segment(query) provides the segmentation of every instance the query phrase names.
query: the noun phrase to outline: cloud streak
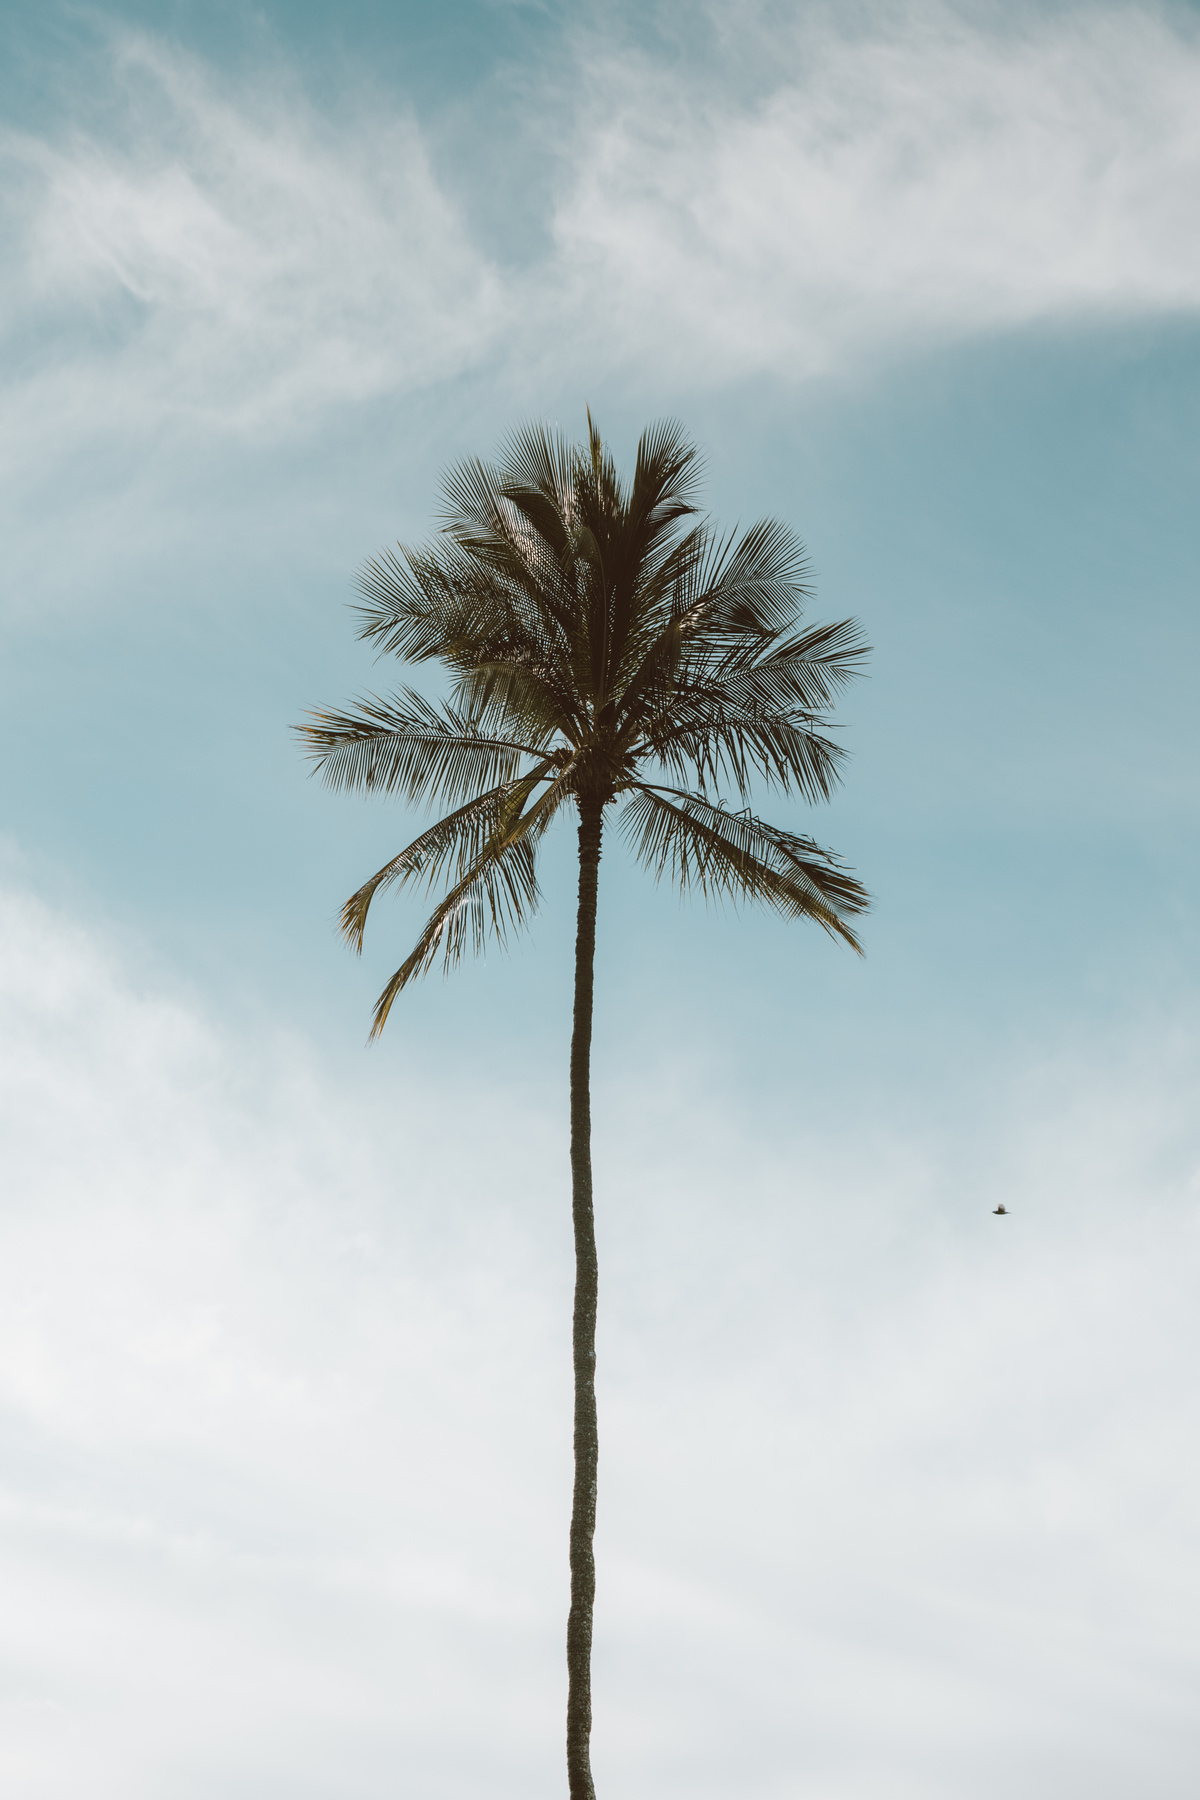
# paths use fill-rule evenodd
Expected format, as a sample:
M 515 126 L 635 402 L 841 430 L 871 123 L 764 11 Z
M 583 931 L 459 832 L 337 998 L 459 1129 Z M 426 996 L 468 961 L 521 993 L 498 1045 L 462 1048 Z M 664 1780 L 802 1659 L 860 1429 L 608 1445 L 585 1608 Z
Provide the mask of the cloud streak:
M 945 7 L 910 7 L 835 26 L 818 11 L 782 20 L 754 6 L 721 15 L 718 69 L 690 70 L 688 79 L 647 55 L 592 58 L 592 120 L 574 157 L 576 174 L 555 215 L 563 266 L 612 305 L 614 338 L 689 371 L 727 376 L 761 369 L 792 376 L 846 366 L 862 352 L 1064 318 L 1112 319 L 1195 309 L 1200 302 L 1200 246 L 1193 226 L 1200 200 L 1200 45 L 1195 32 L 1142 8 L 1091 9 L 1043 19 L 980 24 Z
M 310 425 L 326 411 L 451 376 L 489 352 L 505 302 L 494 276 L 434 176 L 419 127 L 407 110 L 347 129 L 321 117 L 282 67 L 252 89 L 228 92 L 213 68 L 144 36 L 123 36 L 101 66 L 108 83 L 104 128 L 74 129 L 52 141 L 10 132 L 4 143 L 18 274 L 7 294 L 7 335 L 23 348 L 35 371 L 16 391 L 25 404 L 12 424 L 15 443 L 43 408 L 61 429 L 72 421 L 148 435 L 166 418 L 252 437 Z
M 619 34 L 572 38 L 527 79 L 505 131 L 536 146 L 548 198 L 543 231 L 518 234 L 504 268 L 487 255 L 437 170 L 413 113 L 350 100 L 338 115 L 321 111 L 282 64 L 235 88 L 207 65 L 147 36 L 115 36 L 88 76 L 104 96 L 88 129 L 6 136 L 10 257 L 5 333 L 18 363 L 8 407 L 9 461 L 20 472 L 39 451 L 100 437 L 150 439 L 164 427 L 260 440 L 313 429 L 332 411 L 504 368 L 517 385 L 647 367 L 696 387 L 761 370 L 796 379 L 909 345 L 1065 318 L 1110 319 L 1195 310 L 1200 303 L 1200 249 L 1193 225 L 1200 196 L 1200 47 L 1195 32 L 1139 8 L 1089 10 L 1035 23 L 986 25 L 938 7 L 881 12 L 852 31 L 813 11 L 785 21 L 748 6 L 720 14 L 706 53 L 669 63 Z M 489 213 L 503 219 L 506 201 L 481 127 L 476 180 Z

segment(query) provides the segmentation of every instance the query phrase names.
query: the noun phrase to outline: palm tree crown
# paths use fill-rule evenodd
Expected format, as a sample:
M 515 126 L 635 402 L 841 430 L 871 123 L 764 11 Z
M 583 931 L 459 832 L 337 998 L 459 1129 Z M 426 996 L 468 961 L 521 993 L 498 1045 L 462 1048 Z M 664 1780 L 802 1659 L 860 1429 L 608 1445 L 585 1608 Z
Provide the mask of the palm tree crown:
M 516 432 L 498 466 L 468 460 L 446 476 L 443 530 L 433 549 L 383 551 L 360 574 L 362 637 L 411 662 L 439 659 L 452 672 L 452 697 L 438 706 L 409 689 L 341 711 L 319 711 L 300 730 L 326 784 L 458 804 L 361 886 L 342 909 L 342 930 L 358 950 L 375 894 L 391 885 L 449 883 L 413 950 L 378 997 L 372 1035 L 382 1029 L 397 994 L 442 954 L 447 964 L 527 920 L 537 905 L 536 853 L 542 835 L 564 805 L 598 813 L 622 800 L 619 822 L 643 865 L 689 889 L 764 902 L 789 917 L 807 917 L 859 949 L 850 921 L 867 908 L 866 892 L 830 851 L 758 818 L 744 804 L 754 777 L 813 802 L 829 798 L 844 753 L 824 732 L 836 693 L 858 669 L 867 649 L 853 620 L 800 630 L 808 589 L 804 548 L 791 530 L 770 520 L 724 538 L 695 514 L 699 453 L 673 422 L 650 429 L 640 441 L 632 483 L 623 484 L 590 419 L 584 449 L 537 425 Z M 722 784 L 743 804 L 731 811 Z

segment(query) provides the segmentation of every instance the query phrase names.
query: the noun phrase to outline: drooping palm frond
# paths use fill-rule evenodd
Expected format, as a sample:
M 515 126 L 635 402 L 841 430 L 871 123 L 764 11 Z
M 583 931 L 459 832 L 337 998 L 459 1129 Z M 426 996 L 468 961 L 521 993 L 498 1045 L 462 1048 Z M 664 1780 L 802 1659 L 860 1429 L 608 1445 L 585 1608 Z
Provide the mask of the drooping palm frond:
M 745 810 L 734 813 L 702 794 L 660 789 L 638 784 L 623 808 L 619 819 L 638 859 L 658 877 L 668 872 L 684 893 L 695 886 L 707 897 L 763 902 L 788 917 L 809 917 L 861 953 L 861 946 L 847 921 L 868 910 L 867 892 L 834 855 L 808 838 L 773 827 Z
M 447 973 L 469 946 L 479 955 L 490 938 L 503 949 L 511 930 L 527 926 L 540 900 L 536 872 L 536 846 L 571 791 L 562 774 L 531 804 L 526 804 L 545 771 L 511 786 L 497 804 L 478 805 L 473 817 L 463 818 L 471 809 L 460 809 L 458 828 L 438 836 L 438 826 L 426 833 L 368 883 L 343 909 L 343 929 L 361 945 L 363 926 L 373 893 L 389 882 L 423 874 L 429 879 L 453 855 L 460 875 L 429 918 L 412 952 L 387 984 L 375 1007 L 371 1037 L 380 1034 L 396 997 L 410 981 L 425 973 L 441 951 Z
M 483 950 L 490 935 L 503 948 L 511 926 L 524 925 L 537 906 L 538 892 L 533 846 L 522 838 L 490 844 L 436 907 L 411 954 L 391 978 L 376 1004 L 370 1037 L 374 1038 L 382 1031 L 395 998 L 410 981 L 427 972 L 441 949 L 447 970 L 460 959 L 468 943 L 477 954 Z
M 360 953 L 368 911 L 375 896 L 390 885 L 402 887 L 419 880 L 428 888 L 451 867 L 459 877 L 488 853 L 489 847 L 503 846 L 511 836 L 515 842 L 529 835 L 530 820 L 517 830 L 530 797 L 545 779 L 552 765 L 544 763 L 516 781 L 506 782 L 478 796 L 436 822 L 382 867 L 344 904 L 340 922 L 342 932 Z M 540 824 L 531 841 L 541 835 Z

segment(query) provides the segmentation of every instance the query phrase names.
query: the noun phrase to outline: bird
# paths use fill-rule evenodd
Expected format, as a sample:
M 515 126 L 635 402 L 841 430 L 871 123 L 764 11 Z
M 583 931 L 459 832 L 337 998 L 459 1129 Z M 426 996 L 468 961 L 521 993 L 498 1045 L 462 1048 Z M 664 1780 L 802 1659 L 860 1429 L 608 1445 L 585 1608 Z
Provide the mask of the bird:
M 997 1215 L 1007 1215 L 1007 1208 L 1002 1202 L 992 1211 Z

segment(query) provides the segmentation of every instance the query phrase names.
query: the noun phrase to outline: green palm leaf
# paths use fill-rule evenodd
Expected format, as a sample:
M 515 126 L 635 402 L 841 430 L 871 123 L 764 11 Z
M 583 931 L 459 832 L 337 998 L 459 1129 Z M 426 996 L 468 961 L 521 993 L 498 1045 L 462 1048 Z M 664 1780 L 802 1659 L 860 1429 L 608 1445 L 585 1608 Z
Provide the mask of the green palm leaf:
M 394 794 L 411 799 L 457 799 L 514 777 L 523 759 L 540 754 L 552 727 L 542 733 L 542 743 L 523 743 L 479 731 L 479 719 L 467 708 L 433 704 L 408 688 L 388 701 L 367 696 L 350 712 L 320 711 L 296 729 L 325 784 L 336 789 Z
M 868 910 L 868 894 L 833 854 L 810 839 L 767 824 L 746 810 L 734 813 L 703 795 L 639 786 L 622 810 L 620 822 L 639 860 L 660 879 L 667 872 L 684 893 L 696 887 L 705 896 L 762 902 L 790 918 L 808 917 L 861 953 L 861 946 L 847 921 Z
M 506 782 L 478 796 L 434 824 L 403 849 L 355 892 L 343 907 L 340 921 L 342 932 L 361 953 L 367 914 L 376 895 L 389 886 L 421 881 L 428 888 L 451 867 L 460 877 L 463 871 L 475 867 L 493 845 L 502 845 L 511 833 L 520 838 L 530 835 L 528 822 L 523 830 L 516 830 L 529 797 L 551 768 L 546 762 L 517 781 Z

